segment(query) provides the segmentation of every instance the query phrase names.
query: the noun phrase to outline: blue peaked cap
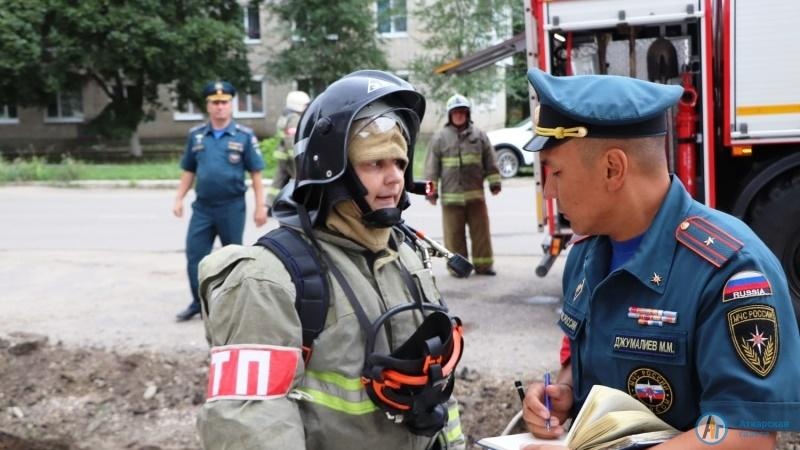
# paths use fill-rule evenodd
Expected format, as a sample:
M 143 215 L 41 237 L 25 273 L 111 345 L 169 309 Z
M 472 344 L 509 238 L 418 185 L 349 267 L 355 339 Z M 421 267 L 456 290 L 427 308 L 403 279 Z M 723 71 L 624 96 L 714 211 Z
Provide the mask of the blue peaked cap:
M 530 69 L 527 74 L 529 81 L 537 94 L 539 102 L 538 113 L 534 118 L 534 138 L 524 146 L 525 151 L 537 151 L 556 146 L 573 137 L 608 138 L 632 138 L 665 135 L 667 130 L 666 111 L 677 103 L 684 91 L 680 86 L 653 83 L 633 78 L 609 75 L 590 75 L 555 77 L 538 69 Z
M 236 90 L 232 84 L 226 81 L 218 80 L 209 82 L 205 87 L 202 94 L 205 99 L 210 100 L 229 100 L 236 95 Z

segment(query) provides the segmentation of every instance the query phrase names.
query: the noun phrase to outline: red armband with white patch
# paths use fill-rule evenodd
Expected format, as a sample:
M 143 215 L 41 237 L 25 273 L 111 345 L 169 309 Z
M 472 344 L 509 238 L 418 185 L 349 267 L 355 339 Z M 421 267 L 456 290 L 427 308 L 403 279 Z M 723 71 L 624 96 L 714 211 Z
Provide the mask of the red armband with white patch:
M 300 356 L 300 349 L 295 348 L 267 345 L 245 345 L 213 347 L 210 353 L 211 359 L 206 402 L 224 399 L 249 400 L 263 400 L 285 396 L 289 392 Z

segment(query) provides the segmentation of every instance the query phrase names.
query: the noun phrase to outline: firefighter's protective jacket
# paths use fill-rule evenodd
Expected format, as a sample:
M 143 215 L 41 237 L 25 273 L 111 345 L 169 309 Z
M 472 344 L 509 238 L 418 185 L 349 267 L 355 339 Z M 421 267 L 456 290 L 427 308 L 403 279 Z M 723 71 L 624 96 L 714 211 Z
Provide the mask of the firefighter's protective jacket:
M 267 205 L 271 206 L 280 191 L 287 183 L 290 179 L 295 177 L 294 149 L 293 148 L 295 136 L 301 115 L 300 113 L 293 111 L 285 111 L 283 115 L 279 118 L 276 125 L 277 131 L 277 135 L 280 141 L 273 153 L 273 157 L 276 165 L 276 169 L 273 178 L 272 183 L 267 190 Z
M 199 414 L 198 425 L 203 446 L 208 449 L 313 449 L 318 450 L 383 449 L 425 449 L 432 439 L 412 434 L 404 425 L 394 423 L 371 401 L 360 380 L 364 360 L 365 334 L 339 284 L 329 275 L 330 303 L 324 329 L 315 342 L 308 366 L 300 357 L 287 395 L 258 401 L 226 400 L 206 401 Z M 200 266 L 201 297 L 208 305 L 204 315 L 207 338 L 212 348 L 240 344 L 263 344 L 300 349 L 302 342 L 301 324 L 295 309 L 295 286 L 280 260 L 269 251 L 261 247 L 227 246 L 204 259 Z M 346 278 L 371 322 L 392 306 L 413 301 L 401 275 L 400 264 L 404 265 L 429 301 L 439 302 L 441 298 L 428 269 L 424 268 L 419 256 L 398 234 L 391 236 L 389 248 L 375 255 L 353 241 L 318 229 L 315 234 L 323 249 Z M 423 321 L 419 311 L 394 315 L 386 332 L 379 334 L 375 350 L 387 353 L 404 342 Z M 452 448 L 464 448 L 457 403 L 451 398 L 448 408 L 449 419 L 444 431 Z
M 442 130 L 435 135 L 429 143 L 424 172 L 426 180 L 439 181 L 439 195 L 443 205 L 464 205 L 467 201 L 484 199 L 484 179 L 492 186 L 499 186 L 501 181 L 491 143 L 485 133 L 471 124 L 461 131 L 448 123 Z

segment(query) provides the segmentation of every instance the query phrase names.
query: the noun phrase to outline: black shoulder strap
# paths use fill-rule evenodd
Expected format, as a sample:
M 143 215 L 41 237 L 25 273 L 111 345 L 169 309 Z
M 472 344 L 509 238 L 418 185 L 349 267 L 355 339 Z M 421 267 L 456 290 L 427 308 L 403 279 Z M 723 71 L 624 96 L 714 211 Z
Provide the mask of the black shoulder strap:
M 323 330 L 329 305 L 329 286 L 326 274 L 314 249 L 297 231 L 288 227 L 280 227 L 262 236 L 255 244 L 270 249 L 283 264 L 290 275 L 296 290 L 295 306 L 302 325 L 303 333 L 303 354 L 305 362 L 309 360 L 314 340 Z

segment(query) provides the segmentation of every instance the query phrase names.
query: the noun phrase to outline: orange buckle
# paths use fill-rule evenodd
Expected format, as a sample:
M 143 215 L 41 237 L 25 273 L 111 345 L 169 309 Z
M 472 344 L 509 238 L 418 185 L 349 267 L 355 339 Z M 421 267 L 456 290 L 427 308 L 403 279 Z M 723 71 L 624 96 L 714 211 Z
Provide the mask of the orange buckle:
M 423 365 L 423 373 L 427 375 L 428 372 L 431 364 L 437 364 L 441 365 L 443 359 L 444 358 L 440 355 L 436 357 L 432 357 L 430 355 L 426 356 L 425 361 Z

